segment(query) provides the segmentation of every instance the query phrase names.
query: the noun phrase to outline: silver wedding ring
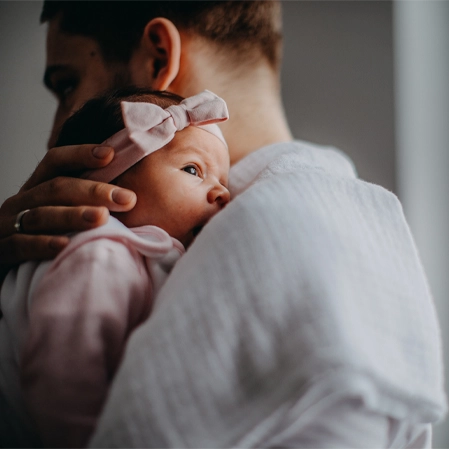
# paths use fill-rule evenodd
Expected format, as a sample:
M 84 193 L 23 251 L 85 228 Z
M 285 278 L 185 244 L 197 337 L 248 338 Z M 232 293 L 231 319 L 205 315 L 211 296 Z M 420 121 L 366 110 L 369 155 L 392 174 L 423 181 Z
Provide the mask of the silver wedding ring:
M 18 214 L 15 221 L 14 227 L 16 232 L 19 233 L 23 233 L 22 222 L 23 217 L 26 213 L 30 211 L 30 209 L 26 209 L 28 210 L 24 210 L 19 213 Z

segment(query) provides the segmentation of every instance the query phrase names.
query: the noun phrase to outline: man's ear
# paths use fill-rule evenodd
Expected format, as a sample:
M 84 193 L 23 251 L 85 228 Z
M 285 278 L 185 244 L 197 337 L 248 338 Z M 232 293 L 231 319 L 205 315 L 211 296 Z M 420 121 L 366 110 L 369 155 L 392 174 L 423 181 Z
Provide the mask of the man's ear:
M 176 77 L 178 75 L 181 55 L 181 40 L 179 31 L 173 23 L 167 19 L 163 18 L 156 18 L 147 23 L 142 38 L 142 44 L 150 57 L 151 63 L 151 85 L 153 89 L 160 90 L 166 90 Z

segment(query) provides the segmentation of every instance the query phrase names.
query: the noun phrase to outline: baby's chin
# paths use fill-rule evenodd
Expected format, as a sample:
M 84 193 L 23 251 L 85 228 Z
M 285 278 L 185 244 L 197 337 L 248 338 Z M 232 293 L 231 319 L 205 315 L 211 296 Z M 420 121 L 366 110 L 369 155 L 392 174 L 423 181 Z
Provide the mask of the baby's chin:
M 199 225 L 195 227 L 184 236 L 183 237 L 179 239 L 186 249 L 191 245 L 197 236 L 201 231 L 203 229 L 204 225 Z

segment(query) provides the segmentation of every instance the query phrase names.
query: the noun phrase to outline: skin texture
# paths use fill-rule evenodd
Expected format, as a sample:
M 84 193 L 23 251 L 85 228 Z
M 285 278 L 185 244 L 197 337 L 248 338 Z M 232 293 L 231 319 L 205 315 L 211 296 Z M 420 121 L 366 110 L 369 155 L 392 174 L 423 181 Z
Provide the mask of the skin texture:
M 88 99 L 113 87 L 122 87 L 127 83 L 159 90 L 169 90 L 187 98 L 207 88 L 226 100 L 231 119 L 220 126 L 229 147 L 231 165 L 251 152 L 263 146 L 292 139 L 285 117 L 280 97 L 279 75 L 263 58 L 248 65 L 233 61 L 232 55 L 227 55 L 226 50 L 194 34 L 179 30 L 169 21 L 163 18 L 155 18 L 146 25 L 140 43 L 127 66 L 106 64 L 95 41 L 89 38 L 62 33 L 59 28 L 59 17 L 49 22 L 47 41 L 47 69 L 56 66 L 46 78 L 59 103 L 49 143 L 50 147 L 60 124 Z M 94 144 L 69 147 L 51 148 L 30 178 L 17 194 L 6 200 L 0 208 L 0 281 L 11 267 L 26 260 L 52 258 L 67 245 L 68 239 L 60 234 L 90 229 L 105 223 L 109 212 L 127 212 L 136 204 L 136 193 L 110 184 L 105 184 L 75 178 L 81 170 L 97 168 L 107 165 L 113 158 L 113 148 L 98 152 Z M 22 218 L 23 234 L 15 234 L 14 225 L 18 212 L 26 209 L 32 209 Z
M 231 199 L 227 188 L 229 165 L 229 155 L 226 147 L 218 138 L 206 131 L 193 127 L 189 127 L 175 134 L 174 139 L 165 146 L 146 157 L 117 178 L 117 185 L 131 189 L 137 193 L 137 202 L 134 208 L 128 212 L 114 215 L 128 227 L 133 227 L 150 224 L 160 227 L 179 240 L 187 247 L 207 221 L 224 207 Z
M 84 36 L 74 35 L 67 36 L 64 40 L 59 38 L 59 28 L 57 20 L 49 23 L 47 38 L 47 53 L 46 70 L 44 76 L 44 84 L 57 98 L 58 104 L 50 137 L 48 143 L 48 148 L 52 148 L 57 137 L 60 129 L 65 120 L 83 105 L 88 100 L 99 93 L 114 85 L 114 70 L 110 70 L 103 60 L 98 44 L 93 40 Z

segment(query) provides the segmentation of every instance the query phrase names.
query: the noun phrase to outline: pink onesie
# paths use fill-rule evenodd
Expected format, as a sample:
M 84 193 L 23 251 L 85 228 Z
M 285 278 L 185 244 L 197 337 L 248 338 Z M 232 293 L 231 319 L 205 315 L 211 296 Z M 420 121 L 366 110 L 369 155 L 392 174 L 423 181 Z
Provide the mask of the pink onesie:
M 46 446 L 84 446 L 92 432 L 107 395 L 109 386 L 119 363 L 128 337 L 132 331 L 148 317 L 153 305 L 153 299 L 174 264 L 184 252 L 182 244 L 161 229 L 153 226 L 144 226 L 130 230 L 112 217 L 108 224 L 97 229 L 75 235 L 66 249 L 50 264 L 31 294 L 23 295 L 22 307 L 14 310 L 27 310 L 28 317 L 23 322 L 29 327 L 22 346 L 20 363 L 21 381 L 26 406 Z M 8 309 L 4 315 L 8 319 Z

